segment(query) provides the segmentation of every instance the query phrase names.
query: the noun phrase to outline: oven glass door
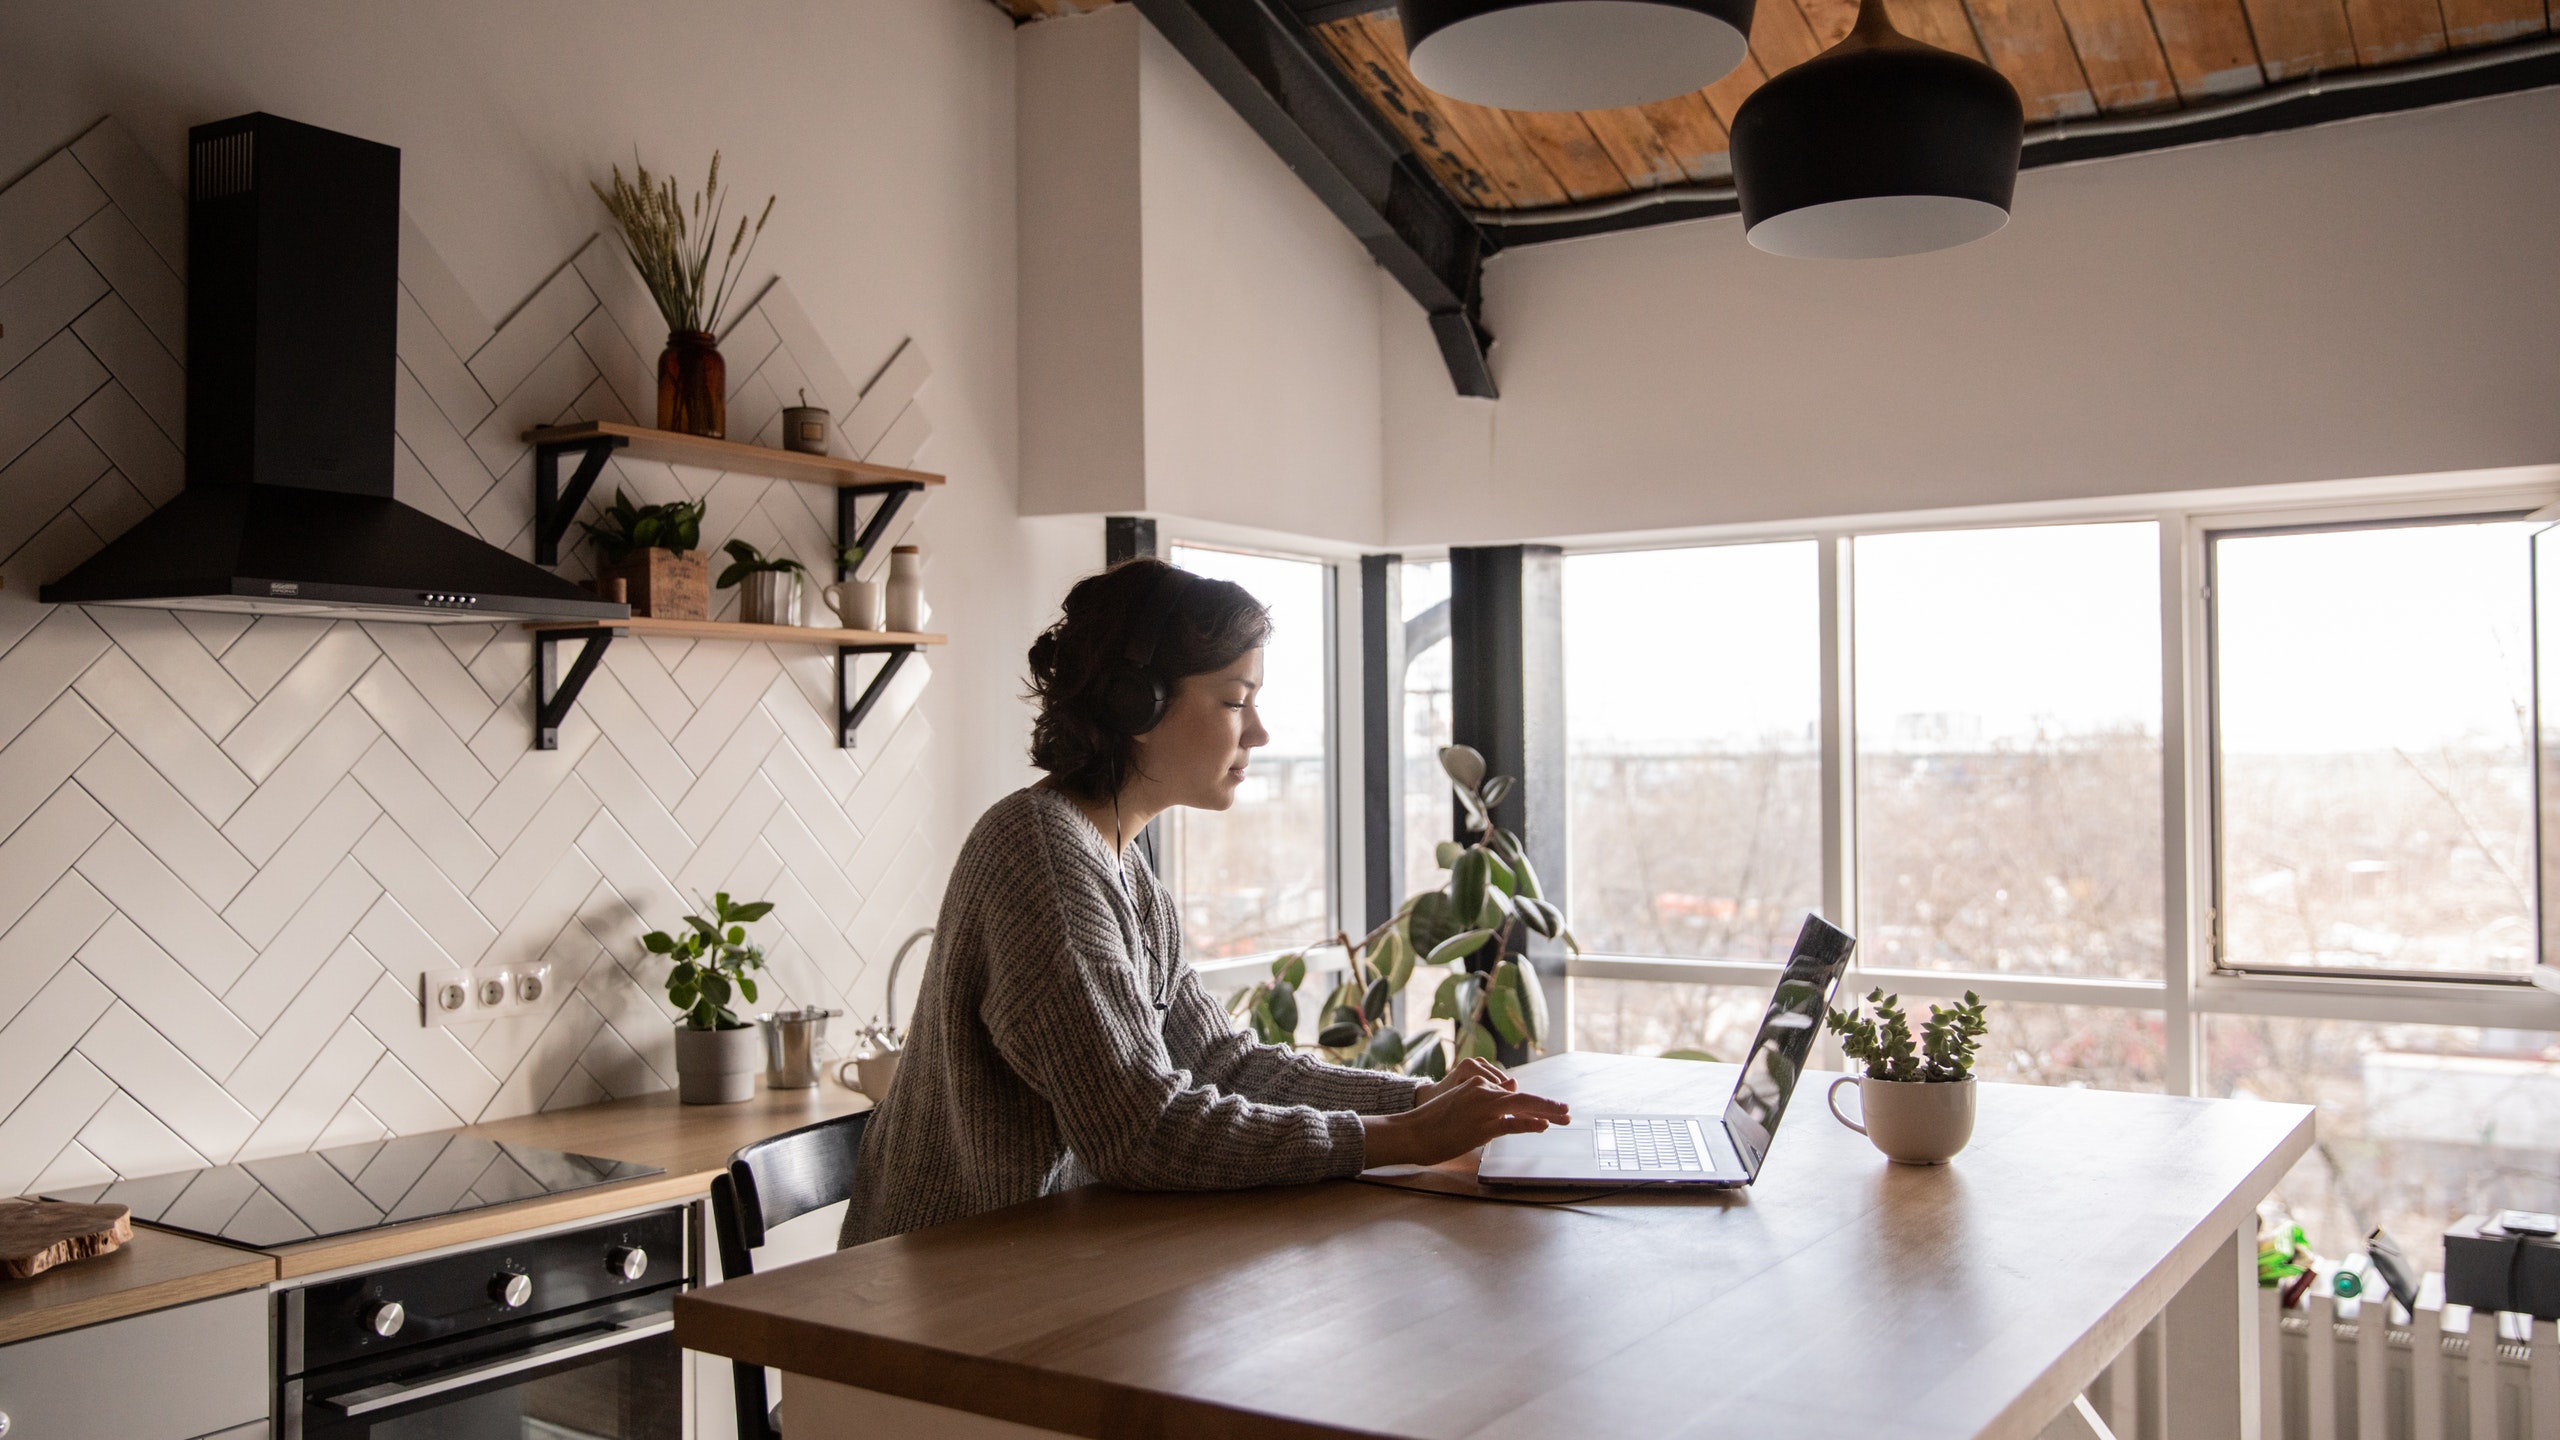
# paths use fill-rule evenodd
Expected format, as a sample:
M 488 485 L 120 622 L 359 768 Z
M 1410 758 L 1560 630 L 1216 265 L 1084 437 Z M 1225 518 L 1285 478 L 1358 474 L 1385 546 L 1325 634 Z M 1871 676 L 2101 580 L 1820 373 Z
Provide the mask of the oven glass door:
M 681 1440 L 683 1423 L 682 1354 L 673 1337 L 671 1316 L 662 1310 L 493 1355 L 484 1353 L 445 1370 L 427 1362 L 389 1378 L 306 1381 L 297 1407 L 303 1440 Z

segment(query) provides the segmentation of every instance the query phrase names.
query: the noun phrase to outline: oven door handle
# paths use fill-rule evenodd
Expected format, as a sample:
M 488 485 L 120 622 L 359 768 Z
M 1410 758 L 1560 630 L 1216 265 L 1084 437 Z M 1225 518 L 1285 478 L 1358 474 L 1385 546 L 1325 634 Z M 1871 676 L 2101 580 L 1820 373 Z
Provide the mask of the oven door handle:
M 379 1384 L 314 1401 L 348 1416 L 358 1416 L 637 1341 L 673 1329 L 673 1314 L 661 1314 L 615 1327 L 605 1333 L 572 1338 L 537 1347 L 489 1365 L 412 1384 Z

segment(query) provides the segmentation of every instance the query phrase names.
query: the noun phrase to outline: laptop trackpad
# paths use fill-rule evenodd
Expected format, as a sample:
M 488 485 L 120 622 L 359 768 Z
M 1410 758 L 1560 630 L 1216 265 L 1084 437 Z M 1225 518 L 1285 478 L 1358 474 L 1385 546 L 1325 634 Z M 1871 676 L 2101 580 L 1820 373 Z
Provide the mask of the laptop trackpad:
M 1565 1159 L 1583 1162 L 1590 1162 L 1594 1156 L 1592 1130 L 1587 1126 L 1564 1125 L 1552 1127 L 1542 1132 L 1513 1134 L 1499 1137 L 1492 1143 L 1494 1153 L 1521 1159 Z

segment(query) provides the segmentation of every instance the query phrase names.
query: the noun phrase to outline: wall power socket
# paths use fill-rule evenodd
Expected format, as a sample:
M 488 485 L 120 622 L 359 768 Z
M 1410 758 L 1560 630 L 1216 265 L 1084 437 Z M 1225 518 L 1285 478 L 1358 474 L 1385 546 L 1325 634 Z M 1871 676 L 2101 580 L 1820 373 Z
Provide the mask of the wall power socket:
M 421 1025 L 430 1028 L 519 1017 L 552 1009 L 551 966 L 546 962 L 514 965 L 501 964 L 423 971 L 420 980 Z

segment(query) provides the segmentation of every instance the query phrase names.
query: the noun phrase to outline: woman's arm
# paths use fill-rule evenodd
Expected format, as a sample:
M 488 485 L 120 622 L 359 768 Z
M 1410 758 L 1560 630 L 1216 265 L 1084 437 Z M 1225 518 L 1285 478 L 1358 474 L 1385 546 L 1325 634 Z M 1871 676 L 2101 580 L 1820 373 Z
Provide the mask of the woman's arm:
M 1257 1102 L 1207 1085 L 1187 1083 L 1172 1063 L 1156 1030 L 1156 1010 L 1126 955 L 1101 953 L 1071 942 L 1060 953 L 1006 956 L 984 1012 L 993 1040 L 1010 1065 L 1050 1106 L 1067 1146 L 1098 1180 L 1135 1189 L 1212 1189 L 1307 1182 L 1357 1173 L 1365 1164 L 1366 1139 L 1358 1114 Z
M 1196 971 L 1186 963 L 1180 970 L 1165 1031 L 1167 1046 L 1175 1063 L 1188 1069 L 1199 1081 L 1257 1100 L 1278 1104 L 1300 1104 L 1372 1115 L 1393 1114 L 1413 1109 L 1425 1082 L 1416 1077 L 1336 1066 L 1281 1046 L 1262 1044 L 1236 1028 L 1226 1013 L 1207 992 Z

